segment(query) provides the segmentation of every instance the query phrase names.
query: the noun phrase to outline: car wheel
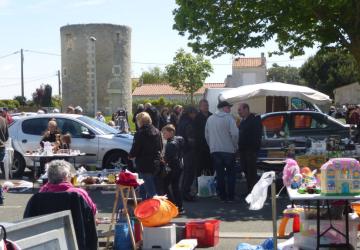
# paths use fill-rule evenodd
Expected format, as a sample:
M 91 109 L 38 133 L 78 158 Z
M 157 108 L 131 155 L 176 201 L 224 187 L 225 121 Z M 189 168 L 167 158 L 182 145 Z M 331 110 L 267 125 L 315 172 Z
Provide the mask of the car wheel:
M 126 152 L 122 151 L 114 151 L 107 155 L 104 161 L 103 162 L 103 168 L 106 169 L 122 168 L 128 166 L 128 155 Z
M 25 170 L 26 164 L 26 163 L 23 157 L 20 153 L 16 152 L 15 151 L 13 163 L 11 170 L 12 172 L 12 176 L 18 178 L 23 176 Z

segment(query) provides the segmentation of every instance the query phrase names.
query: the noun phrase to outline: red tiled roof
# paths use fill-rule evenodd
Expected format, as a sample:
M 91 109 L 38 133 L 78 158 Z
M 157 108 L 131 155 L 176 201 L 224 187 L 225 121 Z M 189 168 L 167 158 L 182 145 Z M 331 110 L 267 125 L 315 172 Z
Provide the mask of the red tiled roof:
M 232 66 L 238 68 L 256 67 L 260 67 L 263 66 L 262 59 L 261 57 L 258 57 L 254 58 L 236 58 L 233 62 Z
M 168 84 L 164 83 L 160 84 L 144 84 L 140 86 L 136 87 L 132 94 L 134 96 L 157 96 L 176 95 L 182 95 L 186 94 L 182 92 L 177 90 L 173 87 Z M 203 94 L 204 93 L 206 88 L 221 88 L 225 87 L 225 83 L 205 83 L 203 87 L 201 87 L 196 93 L 195 91 L 195 95 Z

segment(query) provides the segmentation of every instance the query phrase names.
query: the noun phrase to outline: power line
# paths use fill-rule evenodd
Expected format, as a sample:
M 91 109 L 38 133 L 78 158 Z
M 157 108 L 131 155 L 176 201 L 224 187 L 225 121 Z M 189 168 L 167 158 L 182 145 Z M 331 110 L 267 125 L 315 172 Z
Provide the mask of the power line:
M 21 51 L 14 51 L 16 52 L 12 52 L 12 53 L 1 56 L 0 55 L 0 59 L 1 59 L 14 55 L 19 53 Z
M 27 49 L 23 51 L 37 54 L 51 55 L 54 56 L 61 56 L 61 55 L 56 53 L 46 52 L 34 50 L 29 50 Z

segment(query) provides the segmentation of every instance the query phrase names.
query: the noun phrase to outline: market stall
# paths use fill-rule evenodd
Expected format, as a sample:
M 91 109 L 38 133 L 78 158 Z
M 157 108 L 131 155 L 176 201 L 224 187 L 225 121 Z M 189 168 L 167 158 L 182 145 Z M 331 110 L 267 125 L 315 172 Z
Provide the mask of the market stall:
M 294 242 L 295 246 L 305 249 L 317 249 L 325 247 L 345 247 L 349 249 L 356 246 L 357 242 L 357 233 L 359 222 L 358 217 L 356 213 L 351 213 L 351 205 L 356 201 L 360 200 L 360 164 L 355 158 L 333 158 L 328 161 L 323 163 L 321 167 L 312 171 L 307 167 L 300 168 L 295 160 L 287 159 L 283 174 L 283 181 L 290 199 L 292 202 L 292 207 L 284 210 L 284 218 L 289 209 L 293 211 L 293 218 L 297 218 L 301 226 L 294 230 Z M 282 235 L 286 223 L 281 223 L 278 234 Z

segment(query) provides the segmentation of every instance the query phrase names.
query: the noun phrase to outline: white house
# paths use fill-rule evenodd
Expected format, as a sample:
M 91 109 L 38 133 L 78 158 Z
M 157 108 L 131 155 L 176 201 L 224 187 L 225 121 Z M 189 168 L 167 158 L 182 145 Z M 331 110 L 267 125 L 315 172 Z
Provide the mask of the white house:
M 263 52 L 260 57 L 251 58 L 243 57 L 239 57 L 234 59 L 232 63 L 232 75 L 228 75 L 226 79 L 225 78 L 225 83 L 226 87 L 238 87 L 251 84 L 260 83 L 266 82 L 266 59 Z

